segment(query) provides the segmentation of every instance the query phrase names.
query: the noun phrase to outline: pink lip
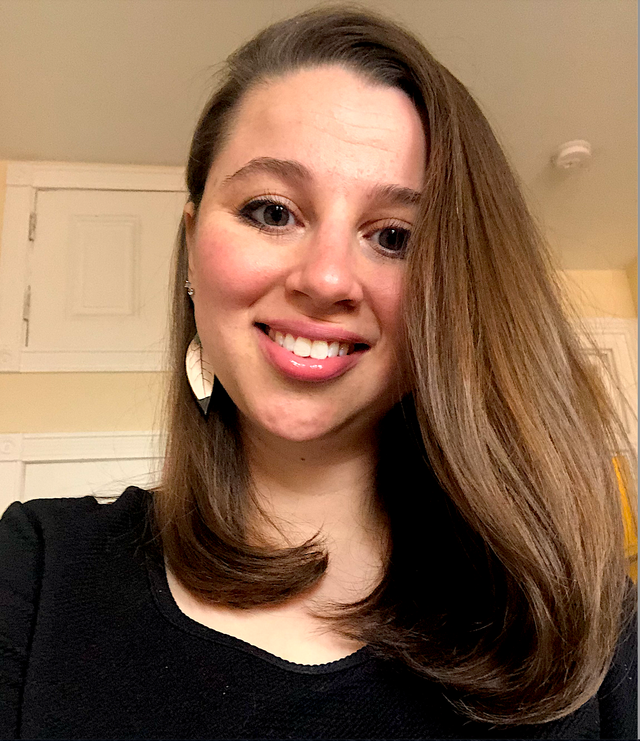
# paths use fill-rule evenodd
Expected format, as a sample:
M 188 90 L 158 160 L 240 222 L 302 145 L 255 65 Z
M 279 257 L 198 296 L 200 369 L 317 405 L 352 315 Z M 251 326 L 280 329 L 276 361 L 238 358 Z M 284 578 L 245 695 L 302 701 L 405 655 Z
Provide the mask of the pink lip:
M 273 341 L 259 328 L 255 327 L 258 343 L 268 362 L 277 370 L 288 377 L 298 380 L 312 382 L 323 382 L 337 378 L 345 373 L 360 361 L 366 350 L 356 351 L 348 355 L 334 357 L 320 360 L 309 357 L 305 358 L 299 357 Z M 304 336 L 310 339 L 316 339 L 300 332 L 300 336 Z
M 315 323 L 298 320 L 266 320 L 260 323 L 266 325 L 273 330 L 292 335 L 296 338 L 303 337 L 312 340 L 336 341 L 344 343 L 372 345 L 374 343 L 368 341 L 363 337 L 347 330 L 338 327 L 334 327 L 330 324 Z

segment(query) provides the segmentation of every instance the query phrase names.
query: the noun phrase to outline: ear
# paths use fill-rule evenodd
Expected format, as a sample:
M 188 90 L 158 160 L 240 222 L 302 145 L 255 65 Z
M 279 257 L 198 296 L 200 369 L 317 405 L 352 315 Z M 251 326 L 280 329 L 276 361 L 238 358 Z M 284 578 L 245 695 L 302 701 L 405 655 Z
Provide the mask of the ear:
M 195 206 L 193 202 L 189 201 L 185 206 L 183 212 L 183 216 L 185 231 L 185 237 L 188 255 L 188 278 L 191 279 L 192 272 L 191 267 L 191 257 L 195 243 L 196 223 L 196 217 Z

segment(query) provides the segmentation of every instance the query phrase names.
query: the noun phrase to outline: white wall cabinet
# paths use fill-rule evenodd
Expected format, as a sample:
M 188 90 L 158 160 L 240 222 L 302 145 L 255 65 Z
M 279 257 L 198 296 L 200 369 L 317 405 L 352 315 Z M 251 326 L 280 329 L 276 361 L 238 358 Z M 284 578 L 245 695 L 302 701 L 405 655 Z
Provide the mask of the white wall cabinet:
M 0 260 L 0 371 L 145 371 L 162 369 L 169 302 L 169 282 L 175 237 L 186 197 L 181 168 L 143 168 L 53 163 L 9 163 Z

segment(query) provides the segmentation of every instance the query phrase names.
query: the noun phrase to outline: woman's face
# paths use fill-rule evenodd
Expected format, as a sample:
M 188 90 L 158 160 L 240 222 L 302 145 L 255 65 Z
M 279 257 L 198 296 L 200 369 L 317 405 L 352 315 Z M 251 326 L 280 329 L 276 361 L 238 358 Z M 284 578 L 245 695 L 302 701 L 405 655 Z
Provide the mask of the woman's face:
M 221 383 L 242 414 L 243 427 L 295 441 L 315 440 L 346 432 L 360 434 L 373 426 L 397 400 L 401 376 L 401 297 L 405 264 L 401 245 L 416 216 L 415 200 L 422 186 L 426 156 L 424 134 L 419 115 L 408 97 L 398 89 L 373 85 L 352 72 L 334 65 L 295 72 L 258 86 L 244 97 L 232 126 L 232 134 L 212 166 L 196 219 L 190 203 L 185 210 L 189 264 L 196 323 L 205 353 Z

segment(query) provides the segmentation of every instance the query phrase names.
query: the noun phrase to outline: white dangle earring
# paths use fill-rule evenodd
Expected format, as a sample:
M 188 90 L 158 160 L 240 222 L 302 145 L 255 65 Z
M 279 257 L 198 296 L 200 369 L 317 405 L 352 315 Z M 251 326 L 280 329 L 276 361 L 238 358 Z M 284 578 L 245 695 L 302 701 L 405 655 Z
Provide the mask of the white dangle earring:
M 188 346 L 186 355 L 185 364 L 187 378 L 193 393 L 205 417 L 207 416 L 211 398 L 215 377 L 212 366 L 204 357 L 203 347 L 197 333 Z
M 185 365 L 186 373 L 189 384 L 206 419 L 211 398 L 215 377 L 212 366 L 205 358 L 202 344 L 197 333 L 189 344 L 186 352 Z M 189 280 L 185 280 L 185 288 L 190 297 L 194 296 L 194 291 Z

